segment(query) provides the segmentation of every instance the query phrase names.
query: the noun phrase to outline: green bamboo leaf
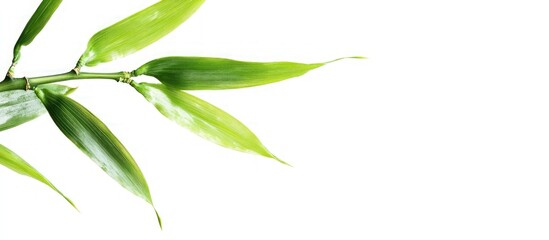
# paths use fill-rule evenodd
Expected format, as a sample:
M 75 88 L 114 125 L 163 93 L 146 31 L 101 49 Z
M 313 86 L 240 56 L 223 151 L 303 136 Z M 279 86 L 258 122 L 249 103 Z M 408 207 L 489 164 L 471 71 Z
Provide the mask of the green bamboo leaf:
M 14 47 L 13 58 L 13 63 L 8 74 L 11 78 L 13 75 L 14 68 L 20 58 L 20 51 L 22 46 L 26 46 L 30 44 L 34 39 L 42 30 L 50 19 L 59 6 L 63 0 L 43 0 L 27 23 L 19 38 Z
M 156 78 L 164 84 L 177 89 L 186 90 L 200 90 L 229 89 L 249 87 L 272 83 L 291 78 L 303 75 L 309 71 L 325 65 L 325 64 L 340 60 L 345 58 L 337 59 L 329 62 L 308 64 L 289 62 L 246 62 L 220 58 L 194 57 L 166 57 L 150 61 L 134 71 L 134 75 L 148 75 Z M 354 58 L 363 58 L 361 57 L 351 57 Z
M 46 112 L 46 110 L 33 91 L 17 90 L 12 90 L 10 91 L 0 92 L 0 131 L 2 131 L 19 125 L 34 119 Z M 61 85 L 48 84 L 39 86 L 39 88 L 46 88 L 58 94 L 69 94 L 76 89 Z
M 62 196 L 63 198 L 77 210 L 78 210 L 74 203 L 60 191 L 46 178 L 39 172 L 28 163 L 15 153 L 9 149 L 4 146 L 0 144 L 0 164 L 12 170 L 17 173 L 33 178 L 45 184 Z
M 63 134 L 69 139 L 104 171 L 126 189 L 143 199 L 154 207 L 147 182 L 136 162 L 127 150 L 108 128 L 95 116 L 91 112 L 75 101 L 63 95 L 55 93 L 47 89 L 36 89 L 35 92 L 45 106 L 51 117 Z M 156 213 L 160 224 L 161 224 L 160 217 Z
M 176 28 L 191 16 L 202 4 L 206 0 L 163 0 L 118 22 L 113 25 L 98 32 L 89 40 L 87 48 L 79 60 L 77 67 L 86 66 L 94 66 L 100 63 L 107 62 L 123 57 L 139 50 L 153 43 L 166 35 Z
M 228 148 L 244 152 L 252 152 L 267 157 L 275 159 L 284 164 L 287 164 L 272 154 L 260 141 L 253 132 L 237 119 L 220 109 L 203 100 L 184 92 L 172 89 L 160 84 L 138 83 L 133 82 L 132 86 L 146 98 L 151 103 L 166 117 L 187 128 L 198 135 L 219 145 Z

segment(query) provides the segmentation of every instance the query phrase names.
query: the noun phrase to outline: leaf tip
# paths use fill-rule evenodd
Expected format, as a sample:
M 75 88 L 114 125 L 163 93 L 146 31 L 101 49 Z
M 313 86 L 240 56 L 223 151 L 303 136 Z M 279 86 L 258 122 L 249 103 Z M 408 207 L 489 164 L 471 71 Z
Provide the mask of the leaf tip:
M 364 60 L 369 58 L 362 56 L 351 56 L 349 57 L 344 57 L 335 59 L 324 63 L 325 64 L 327 64 L 335 62 L 342 60 L 349 59 L 357 59 Z
M 159 226 L 162 231 L 163 229 L 163 227 L 162 220 L 156 208 L 153 206 L 153 208 L 155 212 Z
M 64 195 L 63 196 L 68 203 L 79 213 L 81 213 L 79 209 L 69 198 Z
M 47 181 L 46 184 L 49 186 L 60 195 L 75 209 L 79 214 L 80 212 L 80 210 L 78 208 L 70 198 L 69 198 L 53 185 L 51 182 Z
M 285 165 L 289 167 L 292 167 L 293 169 L 294 166 L 278 158 L 276 158 L 274 159 Z
M 266 157 L 271 158 L 277 161 L 278 161 L 278 162 L 290 167 L 294 167 L 292 165 L 282 160 L 273 154 L 269 151 L 265 149 L 266 151 L 266 153 L 264 154 L 260 154 Z
M 70 87 L 67 89 L 67 93 L 66 91 L 65 95 L 69 95 L 71 94 L 79 88 L 77 87 Z
M 369 59 L 367 57 L 361 56 L 352 56 L 354 57 L 349 57 L 347 58 L 354 59 Z

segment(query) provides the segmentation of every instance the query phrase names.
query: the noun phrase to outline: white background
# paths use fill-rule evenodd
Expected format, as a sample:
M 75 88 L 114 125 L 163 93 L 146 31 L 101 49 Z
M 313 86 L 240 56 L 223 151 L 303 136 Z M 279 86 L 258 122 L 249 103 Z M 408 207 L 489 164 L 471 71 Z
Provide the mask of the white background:
M 156 205 L 164 220 L 164 231 L 159 230 L 152 209 L 140 199 L 121 188 L 72 145 L 57 129 L 48 115 L 0 134 L 0 142 L 18 153 L 42 172 L 77 204 L 82 213 L 75 211 L 53 191 L 33 180 L 0 167 L 0 239 L 333 239 L 549 239 L 549 114 L 549 39 L 546 1 L 491 1 L 479 0 L 449 1 L 365 1 L 351 0 L 329 1 L 282 0 L 272 1 L 244 0 L 220 1 L 209 0 L 191 19 L 171 34 L 146 49 L 118 61 L 98 66 L 94 71 L 132 70 L 148 60 L 169 55 L 208 56 L 254 61 L 280 61 L 319 62 L 345 56 L 362 55 L 370 59 L 341 61 L 288 81 L 249 89 L 193 93 L 231 113 L 250 127 L 274 153 L 295 166 L 290 168 L 269 159 L 224 149 L 201 139 L 163 117 L 130 87 L 110 81 L 69 82 L 81 88 L 71 96 L 86 106 L 106 123 L 134 155 L 148 180 Z M 23 56 L 17 72 L 20 77 L 59 73 L 71 69 L 93 33 L 156 1 L 150 0 L 96 0 L 92 1 L 65 1 L 32 45 L 23 49 Z M 11 48 L 40 0 L 0 2 L 0 66 L 5 72 L 11 60 Z

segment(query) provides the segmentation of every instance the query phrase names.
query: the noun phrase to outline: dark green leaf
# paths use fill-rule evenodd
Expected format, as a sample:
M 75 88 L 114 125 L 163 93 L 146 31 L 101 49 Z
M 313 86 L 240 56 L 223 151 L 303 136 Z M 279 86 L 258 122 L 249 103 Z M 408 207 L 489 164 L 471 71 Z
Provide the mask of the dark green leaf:
M 155 77 L 164 84 L 174 88 L 185 90 L 196 90 L 229 89 L 249 87 L 272 83 L 291 78 L 303 75 L 309 71 L 331 62 L 307 64 L 290 62 L 246 62 L 220 58 L 192 57 L 166 57 L 150 61 L 139 68 L 133 73 L 136 75 L 146 75 Z
M 45 26 L 51 17 L 60 5 L 63 0 L 43 0 L 26 25 L 14 47 L 14 56 L 13 60 L 14 64 L 10 70 L 10 74 L 13 75 L 13 68 L 18 61 L 20 57 L 20 51 L 21 47 L 29 45 Z
M 163 0 L 109 27 L 104 29 L 97 33 L 89 40 L 87 48 L 79 60 L 77 67 L 84 66 L 94 66 L 103 62 L 108 62 L 123 57 L 139 50 L 153 43 L 168 34 L 191 16 L 202 4 L 206 0 Z
M 12 90 L 10 91 L 0 92 L 0 131 L 2 131 L 19 125 L 29 121 L 37 117 L 46 112 L 46 110 L 33 91 L 17 90 Z M 47 88 L 59 94 L 69 94 L 76 89 L 65 86 L 49 84 L 50 85 L 41 85 L 40 88 Z
M 88 156 L 110 176 L 126 189 L 140 197 L 152 205 L 153 204 L 148 185 L 141 171 L 131 155 L 122 144 L 105 125 L 95 116 L 91 112 L 75 101 L 63 95 L 57 94 L 47 89 L 37 89 L 36 93 L 48 111 L 54 122 L 67 138 L 69 139 Z
M 62 196 L 68 202 L 76 209 L 78 210 L 71 200 L 67 197 L 61 192 L 47 179 L 39 172 L 28 163 L 19 156 L 9 149 L 4 146 L 0 144 L 0 164 L 18 173 L 35 179 L 45 184 Z
M 244 152 L 251 152 L 278 160 L 282 163 L 287 164 L 273 155 L 260 141 L 252 131 L 235 118 L 222 110 L 196 97 L 184 92 L 172 89 L 160 84 L 138 83 L 133 83 L 132 86 L 146 98 L 150 102 L 166 117 L 187 128 L 198 135 L 219 145 L 232 149 Z

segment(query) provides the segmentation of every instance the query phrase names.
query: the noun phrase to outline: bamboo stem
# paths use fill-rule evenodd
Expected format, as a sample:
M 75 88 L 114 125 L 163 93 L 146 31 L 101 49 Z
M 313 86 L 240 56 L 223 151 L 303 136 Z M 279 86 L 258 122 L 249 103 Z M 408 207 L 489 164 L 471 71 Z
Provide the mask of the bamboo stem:
M 4 81 L 0 83 L 0 92 L 19 89 L 24 90 L 28 79 L 29 86 L 35 87 L 39 85 L 58 82 L 72 80 L 99 79 L 106 79 L 119 81 L 120 79 L 124 79 L 128 76 L 127 72 L 103 73 L 81 72 L 77 75 L 75 72 L 71 71 L 65 73 L 53 75 L 45 76 L 22 78 L 12 78 L 14 79 Z

